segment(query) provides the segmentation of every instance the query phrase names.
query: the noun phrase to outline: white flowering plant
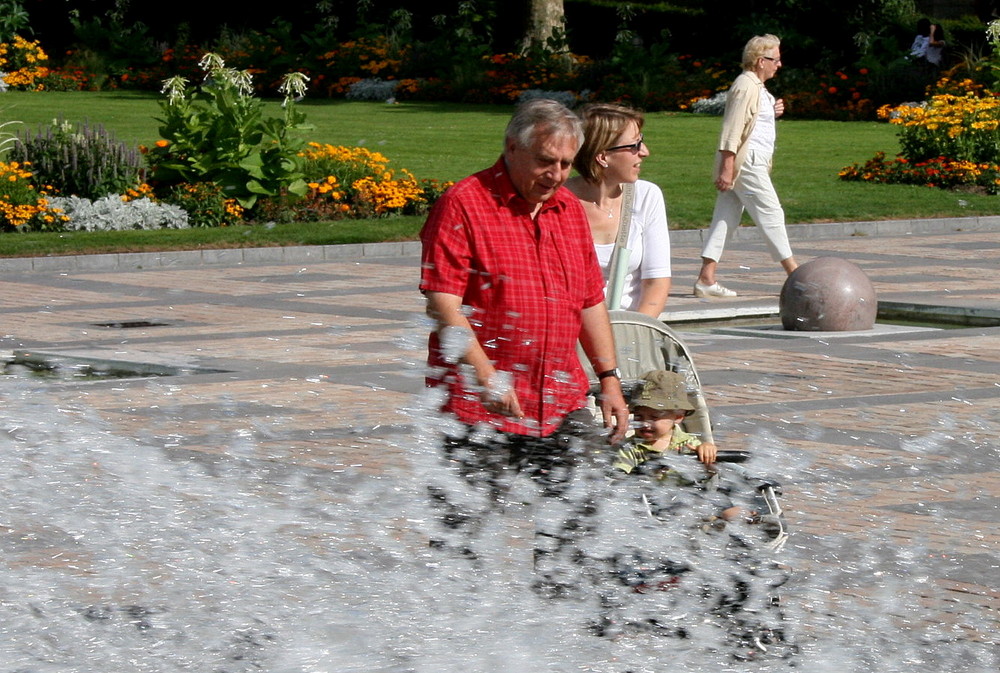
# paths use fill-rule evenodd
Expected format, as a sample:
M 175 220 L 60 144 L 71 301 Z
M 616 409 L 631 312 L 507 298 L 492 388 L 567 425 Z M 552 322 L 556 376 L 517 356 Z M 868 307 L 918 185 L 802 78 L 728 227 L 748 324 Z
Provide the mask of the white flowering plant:
M 992 51 L 987 58 L 987 60 L 992 70 L 994 82 L 993 89 L 995 90 L 1000 89 L 1000 19 L 994 19 L 988 23 L 985 31 L 987 41 Z
M 243 208 L 252 209 L 260 197 L 303 196 L 308 190 L 302 172 L 299 154 L 305 143 L 297 134 L 311 128 L 296 104 L 305 94 L 308 77 L 300 73 L 286 74 L 278 90 L 284 97 L 281 117 L 266 117 L 262 102 L 253 96 L 252 73 L 227 68 L 222 58 L 210 52 L 198 63 L 204 73 L 204 81 L 194 86 L 184 78 L 174 77 L 164 82 L 160 134 L 162 139 L 147 151 L 147 159 L 152 171 L 152 180 L 159 193 L 179 184 L 211 182 L 220 185 L 226 197 L 236 199 Z

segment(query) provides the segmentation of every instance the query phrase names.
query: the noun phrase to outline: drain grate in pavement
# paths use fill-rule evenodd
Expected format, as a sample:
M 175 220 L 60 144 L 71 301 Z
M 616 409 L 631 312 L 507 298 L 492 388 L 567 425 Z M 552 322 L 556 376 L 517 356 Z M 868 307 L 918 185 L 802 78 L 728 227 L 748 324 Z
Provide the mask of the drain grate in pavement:
M 130 321 L 117 321 L 100 323 L 96 323 L 96 326 L 101 327 L 121 329 L 129 329 L 154 327 L 169 326 L 169 323 L 146 320 L 134 320 Z

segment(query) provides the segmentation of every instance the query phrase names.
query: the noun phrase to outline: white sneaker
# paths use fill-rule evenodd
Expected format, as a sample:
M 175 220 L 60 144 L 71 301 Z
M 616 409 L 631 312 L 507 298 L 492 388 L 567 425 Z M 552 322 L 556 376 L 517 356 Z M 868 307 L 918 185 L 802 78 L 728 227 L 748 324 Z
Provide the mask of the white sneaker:
M 710 297 L 729 298 L 738 296 L 736 292 L 723 286 L 717 282 L 712 285 L 708 286 L 696 282 L 694 286 L 694 295 L 697 297 Z

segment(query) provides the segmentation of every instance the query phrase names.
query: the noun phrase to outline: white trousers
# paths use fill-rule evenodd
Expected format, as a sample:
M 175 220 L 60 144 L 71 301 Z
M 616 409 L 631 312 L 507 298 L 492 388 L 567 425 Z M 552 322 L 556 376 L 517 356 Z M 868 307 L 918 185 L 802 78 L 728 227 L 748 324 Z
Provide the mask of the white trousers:
M 738 175 L 733 189 L 718 193 L 712 220 L 701 256 L 718 262 L 721 258 L 725 245 L 732 237 L 739 225 L 744 209 L 748 212 L 756 225 L 763 235 L 774 260 L 779 262 L 793 256 L 788 239 L 784 213 L 770 178 L 771 155 L 765 153 L 750 151 L 747 156 Z

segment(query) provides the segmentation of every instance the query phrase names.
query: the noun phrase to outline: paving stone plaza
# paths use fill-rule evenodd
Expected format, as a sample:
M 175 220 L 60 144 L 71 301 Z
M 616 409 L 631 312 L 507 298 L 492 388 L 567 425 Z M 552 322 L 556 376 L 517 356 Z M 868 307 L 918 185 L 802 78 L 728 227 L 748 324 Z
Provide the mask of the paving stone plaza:
M 1000 643 L 1000 325 L 1000 217 L 933 221 L 789 226 L 799 263 L 821 256 L 838 256 L 858 264 L 873 282 L 881 306 L 919 317 L 910 324 L 852 333 L 794 334 L 759 328 L 774 322 L 784 275 L 751 229 L 741 232 L 720 266 L 720 280 L 741 293 L 733 300 L 704 300 L 690 295 L 699 264 L 700 232 L 673 232 L 674 285 L 663 319 L 682 335 L 694 355 L 722 448 L 779 451 L 789 457 L 781 475 L 793 544 L 809 549 L 807 573 L 833 572 L 849 560 L 851 545 L 917 549 L 932 574 L 918 594 L 928 619 L 953 622 L 973 641 Z M 380 475 L 396 464 L 420 400 L 427 325 L 418 288 L 419 246 L 412 243 L 0 260 L 1 348 L 8 357 L 23 351 L 54 357 L 146 364 L 186 373 L 152 380 L 146 377 L 53 386 L 50 396 L 68 414 L 94 414 L 110 433 L 179 452 L 221 453 L 233 436 L 247 440 L 260 461 L 316 470 Z M 831 584 L 830 591 L 861 600 L 879 593 L 880 579 L 872 576 L 869 583 Z M 31 564 L 38 549 L 8 551 Z M 757 317 L 761 324 L 739 331 L 746 317 Z M 967 324 L 941 328 L 940 320 Z

